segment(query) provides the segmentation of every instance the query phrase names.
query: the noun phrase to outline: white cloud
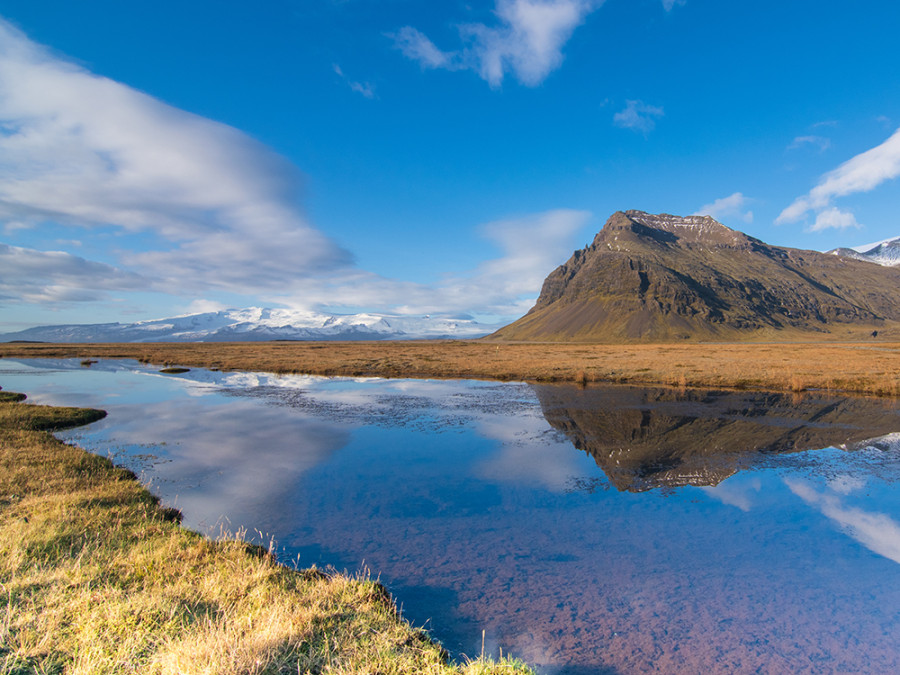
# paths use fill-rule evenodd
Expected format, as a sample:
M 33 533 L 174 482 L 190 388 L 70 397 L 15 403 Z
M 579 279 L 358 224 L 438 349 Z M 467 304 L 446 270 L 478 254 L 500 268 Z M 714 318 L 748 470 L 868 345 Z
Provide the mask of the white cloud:
M 301 295 L 280 299 L 287 305 L 309 302 L 335 308 L 378 306 L 392 312 L 411 314 L 456 313 L 472 312 L 505 317 L 522 315 L 533 305 L 546 275 L 570 256 L 573 249 L 575 236 L 592 215 L 587 211 L 558 209 L 490 223 L 481 227 L 482 234 L 498 246 L 502 256 L 487 261 L 465 274 L 446 278 L 434 287 L 389 279 L 359 270 L 343 275 L 332 275 L 329 279 L 310 280 L 305 284 Z
M 371 99 L 375 98 L 375 92 L 374 85 L 367 82 L 363 83 L 352 81 L 347 81 L 352 91 L 360 94 L 366 98 Z
M 105 298 L 109 291 L 130 290 L 146 290 L 150 282 L 136 274 L 126 272 L 109 265 L 92 261 L 60 251 L 40 251 L 0 244 L 0 305 L 11 300 L 45 304 L 65 302 L 93 301 Z
M 883 183 L 900 175 L 900 128 L 894 134 L 881 144 L 852 158 L 824 175 L 816 186 L 806 195 L 799 197 L 780 214 L 776 220 L 778 224 L 796 222 L 804 218 L 810 210 L 818 213 L 816 224 L 811 228 L 815 231 L 831 227 L 858 226 L 852 215 L 830 208 L 834 199 L 861 192 L 871 191 Z
M 430 39 L 418 30 L 410 26 L 404 26 L 397 33 L 388 35 L 395 40 L 395 45 L 407 58 L 419 62 L 423 67 L 435 69 L 440 68 L 453 70 L 461 68 L 457 61 L 458 53 L 447 53 L 438 49 Z
M 230 308 L 226 305 L 217 301 L 205 299 L 195 299 L 190 302 L 188 306 L 184 310 L 184 314 L 189 314 L 215 312 L 222 311 Z
M 368 99 L 373 99 L 375 96 L 375 87 L 371 83 L 354 81 L 348 78 L 344 73 L 341 67 L 337 64 L 333 64 L 333 70 L 341 79 L 345 81 L 352 91 L 360 94 Z
M 792 150 L 800 149 L 811 146 L 818 148 L 819 152 L 823 152 L 831 147 L 831 140 L 826 137 L 816 135 L 796 136 L 787 149 Z
M 547 274 L 571 255 L 577 234 L 591 216 L 590 212 L 560 209 L 489 223 L 481 227 L 482 236 L 498 245 L 500 255 L 463 274 L 448 277 L 433 286 L 388 278 L 357 268 L 348 267 L 298 280 L 294 285 L 269 294 L 265 302 L 300 308 L 358 309 L 366 308 L 403 314 L 476 314 L 506 318 L 520 316 L 530 309 Z M 191 277 L 206 273 L 198 260 L 190 270 L 179 270 L 186 262 L 179 258 L 168 260 L 169 253 L 148 253 L 137 256 L 143 258 L 160 257 L 144 265 L 151 265 L 158 276 L 152 279 L 64 253 L 47 253 L 0 245 L 0 268 L 6 272 L 0 285 L 0 297 L 45 303 L 78 300 L 95 300 L 105 297 L 106 291 L 142 290 L 178 294 L 179 272 Z M 225 277 L 221 285 L 240 286 L 243 266 L 239 264 L 234 271 L 218 272 Z M 202 300 L 192 305 L 186 311 L 209 311 L 226 308 L 220 302 Z M 256 272 L 253 280 L 276 284 L 278 273 L 261 270 Z M 243 253 L 231 252 L 228 257 L 248 256 L 247 267 L 260 250 L 256 247 Z
M 858 508 L 845 507 L 839 497 L 833 494 L 819 493 L 807 484 L 791 480 L 785 480 L 790 490 L 808 504 L 819 509 L 821 513 L 834 522 L 848 535 L 875 553 L 900 564 L 900 524 L 886 514 L 868 512 Z
M 666 11 L 671 11 L 676 5 L 680 6 L 685 4 L 687 0 L 662 0 L 662 3 Z
M 576 29 L 588 15 L 602 4 L 603 0 L 496 0 L 494 12 L 498 20 L 496 25 L 490 26 L 480 23 L 460 25 L 459 32 L 465 46 L 455 51 L 442 51 L 425 35 L 411 26 L 405 26 L 390 36 L 405 56 L 420 63 L 423 67 L 455 70 L 468 69 L 476 72 L 493 87 L 499 86 L 507 74 L 513 74 L 522 83 L 528 86 L 537 86 L 554 70 L 560 66 L 563 60 L 562 50 Z
M 487 238 L 496 242 L 504 253 L 503 257 L 489 261 L 480 266 L 473 280 L 476 286 L 491 284 L 498 289 L 502 288 L 504 295 L 512 296 L 538 292 L 547 274 L 565 261 L 571 254 L 571 237 L 585 225 L 591 214 L 585 211 L 560 209 L 524 217 L 490 223 L 482 228 Z
M 614 115 L 613 121 L 616 126 L 629 129 L 647 134 L 655 128 L 656 120 L 664 115 L 663 108 L 646 104 L 639 100 L 628 100 L 624 109 Z
M 184 293 L 206 288 L 222 288 L 243 292 L 281 288 L 299 278 L 347 264 L 351 256 L 307 222 L 298 205 L 301 179 L 297 170 L 284 159 L 234 128 L 173 108 L 145 94 L 54 57 L 9 24 L 0 19 L 0 221 L 35 226 L 47 220 L 85 229 L 111 226 L 125 232 L 150 233 L 160 251 L 134 254 L 122 259 L 149 278 L 164 275 Z
M 696 211 L 693 215 L 708 215 L 720 221 L 730 218 L 736 218 L 746 223 L 752 223 L 753 219 L 753 212 L 745 208 L 752 200 L 746 197 L 741 192 L 736 192 L 729 196 L 718 199 L 711 203 L 705 205 Z
M 817 213 L 815 222 L 808 230 L 815 232 L 822 231 L 828 229 L 844 229 L 852 227 L 857 228 L 861 227 L 852 213 L 842 211 L 835 207 L 830 207 Z
M 524 314 L 538 294 L 545 275 L 571 254 L 574 236 L 591 215 L 583 211 L 555 210 L 486 225 L 482 233 L 497 244 L 501 254 L 471 270 L 431 286 L 385 278 L 353 266 L 348 253 L 308 223 L 297 202 L 302 177 L 289 162 L 234 128 L 175 109 L 147 95 L 56 58 L 0 18 L 0 220 L 10 232 L 20 227 L 38 229 L 48 221 L 81 230 L 84 236 L 138 233 L 147 248 L 116 251 L 113 265 L 65 254 L 3 247 L 1 293 L 6 301 L 55 303 L 72 300 L 98 300 L 112 291 L 151 291 L 177 295 L 172 304 L 183 305 L 185 297 L 221 297 L 221 292 L 253 298 L 253 302 L 301 307 L 349 307 L 409 313 L 473 313 L 507 316 Z M 129 237 L 120 237 L 120 248 L 127 248 Z

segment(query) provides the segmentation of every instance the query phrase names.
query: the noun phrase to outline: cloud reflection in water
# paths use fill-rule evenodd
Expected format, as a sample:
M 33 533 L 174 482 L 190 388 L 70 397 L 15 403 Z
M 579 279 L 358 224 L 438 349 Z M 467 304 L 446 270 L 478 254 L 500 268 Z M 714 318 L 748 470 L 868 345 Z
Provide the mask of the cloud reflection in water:
M 248 400 L 233 400 L 227 406 L 207 404 L 203 399 L 191 397 L 137 407 L 111 408 L 111 442 L 119 446 L 130 446 L 132 450 L 115 459 L 128 463 L 128 455 L 155 445 L 164 445 L 165 461 L 154 464 L 152 472 L 154 487 L 167 500 L 185 511 L 187 524 L 194 527 L 215 527 L 222 520 L 225 508 L 230 513 L 227 528 L 252 527 L 269 527 L 275 519 L 284 517 L 295 500 L 293 494 L 301 476 L 324 461 L 347 443 L 350 433 L 348 428 L 299 414 L 285 415 L 282 411 Z
M 873 552 L 900 564 L 900 524 L 887 514 L 866 511 L 859 508 L 845 506 L 841 497 L 836 494 L 821 493 L 815 490 L 809 483 L 795 479 L 784 479 L 790 490 L 808 504 L 818 509 L 825 516 L 837 524 L 841 530 Z

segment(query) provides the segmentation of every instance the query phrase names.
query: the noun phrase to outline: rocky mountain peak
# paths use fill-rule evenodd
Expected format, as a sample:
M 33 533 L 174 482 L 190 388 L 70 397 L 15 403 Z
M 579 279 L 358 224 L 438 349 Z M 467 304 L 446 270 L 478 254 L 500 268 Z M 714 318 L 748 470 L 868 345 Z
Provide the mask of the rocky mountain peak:
M 621 250 L 627 244 L 622 239 L 622 234 L 627 239 L 635 235 L 640 239 L 649 239 L 661 243 L 696 244 L 708 246 L 747 247 L 759 242 L 743 233 L 727 227 L 710 216 L 693 215 L 689 216 L 679 216 L 665 213 L 653 214 L 637 210 L 630 210 L 615 213 L 607 222 L 595 239 L 594 244 Z
M 707 339 L 740 339 L 751 336 L 768 336 L 786 331 L 795 334 L 822 334 L 852 330 L 882 332 L 886 325 L 900 322 L 900 268 L 880 267 L 840 256 L 774 246 L 727 227 L 708 216 L 683 216 L 626 211 L 613 214 L 590 246 L 578 251 L 546 278 L 536 305 L 522 318 L 497 332 L 494 337 L 511 340 L 606 341 Z
M 710 216 L 701 216 L 697 215 L 687 216 L 680 216 L 663 213 L 659 214 L 652 214 L 637 210 L 628 210 L 624 214 L 634 221 L 646 226 L 674 233 L 681 231 L 685 228 L 689 230 L 717 230 L 722 228 L 729 229 Z

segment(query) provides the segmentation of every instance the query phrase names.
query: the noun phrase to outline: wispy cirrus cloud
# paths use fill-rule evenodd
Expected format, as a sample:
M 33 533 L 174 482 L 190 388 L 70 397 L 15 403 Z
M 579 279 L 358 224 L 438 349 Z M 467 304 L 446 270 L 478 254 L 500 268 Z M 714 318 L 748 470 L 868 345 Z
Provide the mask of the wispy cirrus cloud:
M 811 227 L 812 232 L 832 228 L 858 227 L 855 216 L 832 205 L 835 199 L 857 193 L 870 191 L 900 175 L 900 128 L 894 134 L 881 144 L 857 155 L 823 176 L 815 187 L 807 194 L 798 198 L 780 213 L 776 220 L 777 224 L 798 222 L 806 218 L 811 211 L 816 214 L 816 221 Z
M 829 138 L 817 135 L 796 136 L 788 146 L 787 150 L 796 150 L 808 147 L 816 148 L 819 152 L 823 152 L 831 147 L 831 141 Z
M 647 104 L 639 100 L 628 100 L 624 109 L 614 115 L 613 122 L 616 126 L 642 133 L 646 135 L 655 128 L 657 119 L 664 116 L 664 108 Z
M 493 87 L 498 87 L 509 73 L 526 86 L 537 86 L 563 62 L 563 49 L 575 30 L 589 14 L 600 7 L 604 0 L 497 0 L 494 12 L 497 19 L 496 24 L 472 23 L 459 25 L 459 32 L 463 45 L 460 49 L 445 51 L 439 48 L 424 34 L 414 27 L 406 26 L 389 35 L 403 54 L 426 68 L 454 70 L 472 70 Z
M 729 196 L 718 199 L 711 203 L 704 205 L 692 215 L 708 215 L 720 221 L 730 218 L 735 218 L 747 223 L 752 223 L 753 219 L 753 212 L 746 208 L 752 201 L 740 192 L 736 192 Z
M 346 76 L 341 67 L 337 64 L 333 64 L 332 67 L 333 71 L 348 85 L 350 89 L 368 99 L 372 99 L 375 98 L 375 87 L 371 83 L 355 81 Z
M 411 26 L 404 26 L 395 33 L 389 35 L 394 41 L 396 47 L 408 58 L 419 63 L 423 68 L 455 70 L 463 69 L 462 61 L 459 52 L 445 52 L 441 50 L 423 33 Z

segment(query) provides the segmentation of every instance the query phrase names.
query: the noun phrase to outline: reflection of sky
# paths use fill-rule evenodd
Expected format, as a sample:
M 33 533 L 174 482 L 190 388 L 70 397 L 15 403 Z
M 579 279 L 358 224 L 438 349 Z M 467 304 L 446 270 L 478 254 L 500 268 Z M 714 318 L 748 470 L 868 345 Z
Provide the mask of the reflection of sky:
M 535 414 L 518 416 L 516 426 L 501 418 L 485 419 L 479 422 L 477 429 L 483 437 L 499 441 L 499 449 L 476 467 L 476 475 L 489 480 L 541 486 L 553 492 L 564 492 L 569 486 L 572 478 L 591 472 L 595 463 L 582 453 L 573 453 L 571 444 L 556 433 L 549 431 L 545 419 L 536 412 Z
M 30 367 L 0 359 L 0 386 L 29 393 L 34 401 L 107 408 L 109 418 L 67 435 L 136 468 L 198 528 L 222 522 L 275 536 L 289 558 L 355 570 L 367 566 L 395 591 L 407 617 L 425 624 L 456 653 L 479 654 L 484 630 L 488 649 L 508 651 L 559 673 L 708 672 L 896 672 L 900 666 L 900 542 L 897 444 L 887 439 L 854 454 L 836 449 L 771 458 L 765 468 L 740 472 L 713 488 L 686 488 L 638 493 L 569 489 L 574 480 L 606 482 L 600 469 L 544 420 L 529 386 L 483 382 L 363 380 L 198 371 L 167 377 L 141 365 L 102 362 L 84 370 L 69 362 Z
M 761 482 L 757 477 L 750 481 L 726 481 L 716 486 L 700 487 L 701 491 L 724 504 L 734 506 L 745 512 L 750 512 L 754 499 L 754 493 L 758 493 L 761 488 Z
M 844 501 L 849 492 L 865 485 L 863 484 L 849 486 L 846 480 L 828 486 L 825 491 L 819 492 L 811 484 L 795 479 L 786 479 L 786 483 L 790 490 L 808 504 L 817 509 L 827 518 L 833 522 L 845 533 L 873 552 L 900 564 L 900 524 L 889 515 L 846 505 Z
M 273 510 L 277 512 L 289 505 L 291 492 L 300 477 L 346 443 L 349 432 L 325 421 L 299 416 L 286 416 L 282 411 L 248 400 L 233 400 L 226 406 L 195 400 L 196 390 L 189 388 L 187 398 L 138 406 L 112 406 L 105 432 L 94 433 L 91 444 L 127 448 L 121 460 L 128 465 L 128 455 L 154 454 L 165 459 L 151 464 L 145 471 L 155 490 L 185 512 L 187 525 L 210 526 L 227 517 L 230 528 L 260 526 L 271 520 Z

